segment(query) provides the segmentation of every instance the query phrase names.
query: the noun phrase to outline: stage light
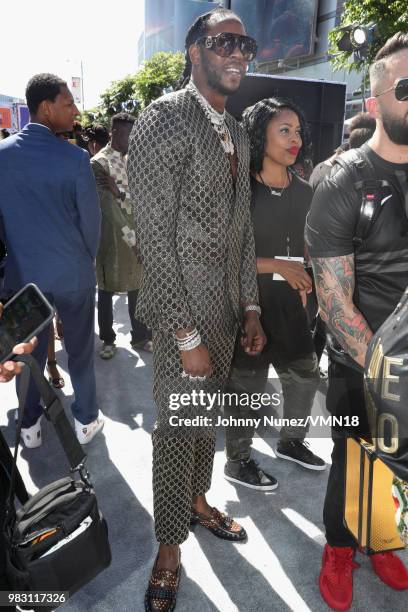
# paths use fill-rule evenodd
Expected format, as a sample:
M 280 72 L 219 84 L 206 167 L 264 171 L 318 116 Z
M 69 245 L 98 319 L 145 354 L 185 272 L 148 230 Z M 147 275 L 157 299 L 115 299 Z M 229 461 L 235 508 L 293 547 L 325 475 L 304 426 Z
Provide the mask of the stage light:
M 371 23 L 366 26 L 358 25 L 353 28 L 350 34 L 350 38 L 352 46 L 356 49 L 360 49 L 368 46 L 374 41 L 375 35 L 376 25 L 373 23 Z
M 351 31 L 350 36 L 351 43 L 354 48 L 359 48 L 367 44 L 368 40 L 368 28 L 361 26 L 357 26 Z
M 375 36 L 376 24 L 372 23 L 366 25 L 362 25 L 354 23 L 340 28 L 343 33 L 337 44 L 339 51 L 354 52 L 359 58 L 363 58 L 368 49 L 369 45 L 373 42 Z
M 343 32 L 342 36 L 337 43 L 337 48 L 341 51 L 349 52 L 353 50 L 353 47 L 351 43 L 350 34 L 350 29 L 347 29 L 347 30 Z

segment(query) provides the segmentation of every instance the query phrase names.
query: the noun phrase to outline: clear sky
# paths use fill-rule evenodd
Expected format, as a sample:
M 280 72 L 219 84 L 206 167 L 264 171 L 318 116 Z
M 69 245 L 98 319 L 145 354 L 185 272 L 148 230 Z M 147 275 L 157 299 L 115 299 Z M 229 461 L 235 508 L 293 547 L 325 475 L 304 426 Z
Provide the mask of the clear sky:
M 31 76 L 39 72 L 53 72 L 66 79 L 72 76 L 80 76 L 80 60 L 83 60 L 85 106 L 89 109 L 98 103 L 100 94 L 108 87 L 111 82 L 137 70 L 137 44 L 139 36 L 144 27 L 144 0 L 70 0 L 66 2 L 59 0 L 21 0 L 17 3 L 10 2 L 6 11 L 4 6 L 0 40 L 0 94 L 24 98 L 25 85 Z

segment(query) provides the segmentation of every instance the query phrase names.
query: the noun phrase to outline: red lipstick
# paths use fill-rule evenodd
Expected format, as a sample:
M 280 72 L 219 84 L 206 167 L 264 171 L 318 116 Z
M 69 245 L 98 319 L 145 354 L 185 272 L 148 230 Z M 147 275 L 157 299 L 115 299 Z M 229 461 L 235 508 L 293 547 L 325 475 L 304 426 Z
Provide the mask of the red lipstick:
M 294 146 L 289 149 L 288 150 L 288 151 L 291 155 L 296 156 L 298 155 L 300 149 L 299 148 Z

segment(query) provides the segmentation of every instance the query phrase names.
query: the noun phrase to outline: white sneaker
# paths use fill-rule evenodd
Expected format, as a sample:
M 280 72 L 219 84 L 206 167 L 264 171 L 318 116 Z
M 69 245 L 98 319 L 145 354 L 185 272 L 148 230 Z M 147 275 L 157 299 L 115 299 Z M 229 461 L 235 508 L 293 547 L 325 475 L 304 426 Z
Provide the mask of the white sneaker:
M 104 425 L 104 419 L 98 418 L 93 421 L 85 425 L 74 419 L 75 425 L 75 430 L 77 438 L 80 444 L 86 444 L 90 442 L 94 437 L 96 435 L 103 429 Z
M 42 443 L 41 424 L 42 414 L 35 424 L 28 428 L 21 428 L 21 438 L 27 448 L 38 448 Z

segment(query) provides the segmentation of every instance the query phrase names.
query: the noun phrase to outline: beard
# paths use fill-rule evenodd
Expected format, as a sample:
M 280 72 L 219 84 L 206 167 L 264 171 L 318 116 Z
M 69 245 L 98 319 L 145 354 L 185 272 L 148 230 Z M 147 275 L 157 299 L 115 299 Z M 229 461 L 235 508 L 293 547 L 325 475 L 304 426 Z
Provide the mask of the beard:
M 223 84 L 222 81 L 223 72 L 222 68 L 217 68 L 212 65 L 210 61 L 205 55 L 205 53 L 201 52 L 201 58 L 203 69 L 207 78 L 208 85 L 211 89 L 224 96 L 227 96 L 235 92 L 239 88 L 237 87 L 231 88 Z
M 408 145 L 408 112 L 402 117 L 396 117 L 383 111 L 382 116 L 382 121 L 384 129 L 386 133 L 389 138 L 394 144 L 406 146 Z

